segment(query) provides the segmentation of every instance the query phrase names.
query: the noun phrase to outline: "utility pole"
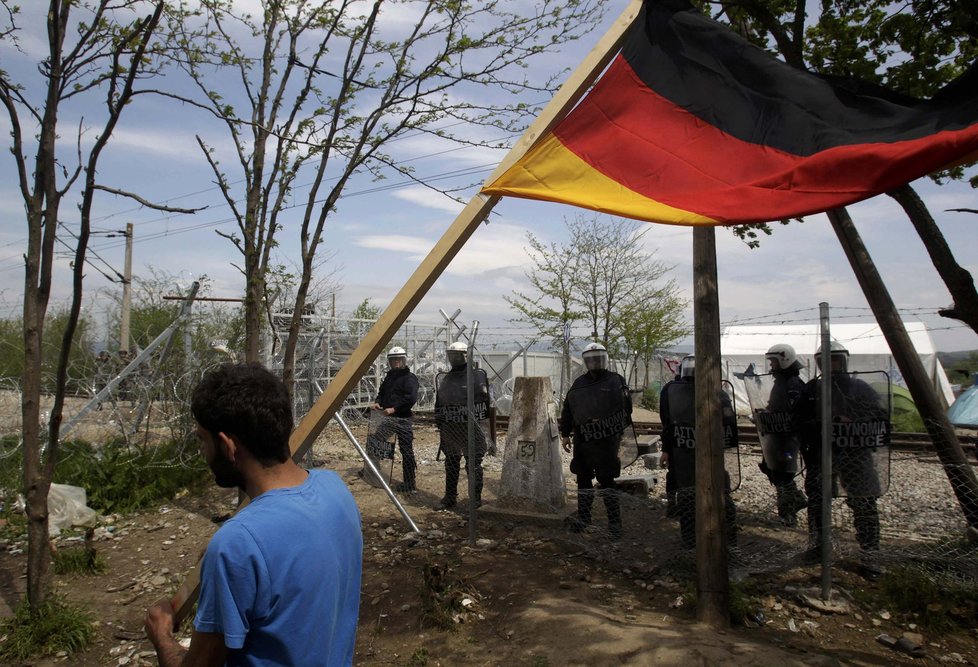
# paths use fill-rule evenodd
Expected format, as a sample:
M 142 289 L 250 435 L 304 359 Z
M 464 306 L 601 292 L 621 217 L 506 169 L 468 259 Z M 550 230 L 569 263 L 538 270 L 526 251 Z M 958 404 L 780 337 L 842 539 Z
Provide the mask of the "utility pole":
M 133 231 L 133 223 L 127 223 L 125 232 L 126 242 L 122 307 L 120 319 L 120 334 L 119 353 L 129 353 L 130 327 L 131 295 L 132 263 Z

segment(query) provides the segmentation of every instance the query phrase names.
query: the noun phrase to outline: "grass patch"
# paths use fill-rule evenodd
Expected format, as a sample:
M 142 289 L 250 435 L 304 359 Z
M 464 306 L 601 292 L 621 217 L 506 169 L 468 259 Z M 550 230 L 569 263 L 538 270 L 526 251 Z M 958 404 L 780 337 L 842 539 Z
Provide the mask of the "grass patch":
M 729 579 L 728 598 L 728 607 L 731 623 L 735 625 L 744 625 L 745 620 L 754 617 L 761 606 L 759 598 L 762 594 L 762 587 L 760 582 L 749 579 L 738 580 Z M 680 597 L 683 598 L 681 608 L 694 613 L 698 603 L 698 599 L 695 580 L 689 581 Z
M 920 566 L 908 565 L 895 568 L 883 575 L 879 582 L 881 596 L 893 611 L 912 617 L 915 622 L 933 632 L 948 632 L 957 628 L 978 628 L 978 591 L 972 586 L 940 580 Z
M 423 580 L 424 586 L 421 596 L 421 625 L 428 623 L 442 630 L 454 630 L 460 616 L 466 610 L 462 602 L 466 597 L 477 598 L 473 588 L 463 580 L 452 575 L 451 570 L 447 565 L 426 563 L 423 568 Z
M 420 647 L 411 655 L 407 663 L 409 667 L 425 667 L 428 663 L 428 650 L 424 647 Z
M 104 558 L 96 552 L 95 548 L 87 547 L 73 547 L 75 548 L 60 549 L 53 554 L 53 567 L 54 573 L 59 575 L 74 574 L 86 575 L 99 574 L 106 571 L 106 564 Z
M 71 654 L 89 645 L 95 638 L 94 617 L 69 604 L 61 597 L 52 594 L 36 613 L 32 614 L 25 598 L 17 608 L 13 617 L 0 623 L 0 659 L 8 664 L 12 661 L 22 661 L 37 655 L 51 655 L 61 651 Z

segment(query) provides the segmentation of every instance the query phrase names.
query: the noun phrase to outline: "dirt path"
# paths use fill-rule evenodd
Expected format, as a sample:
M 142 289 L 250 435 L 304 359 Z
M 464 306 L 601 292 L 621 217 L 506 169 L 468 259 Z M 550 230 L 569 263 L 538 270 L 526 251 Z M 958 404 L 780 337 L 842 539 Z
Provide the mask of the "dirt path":
M 358 479 L 359 462 L 354 451 L 334 433 L 316 446 L 316 463 L 338 471 L 351 487 L 362 512 L 365 542 L 363 588 L 356 658 L 357 665 L 704 665 L 833 665 L 954 664 L 956 655 L 966 664 L 974 664 L 978 643 L 975 633 L 925 638 L 929 657 L 915 660 L 881 646 L 873 638 L 882 631 L 899 637 L 907 628 L 906 619 L 883 618 L 868 606 L 840 615 L 822 614 L 798 603 L 792 591 L 818 585 L 818 573 L 811 567 L 766 576 L 761 606 L 769 621 L 763 627 L 717 632 L 696 624 L 689 605 L 675 606 L 689 588 L 690 563 L 655 565 L 627 542 L 617 551 L 593 536 L 574 542 L 559 528 L 507 519 L 479 519 L 477 544 L 471 547 L 466 516 L 431 509 L 442 491 L 443 473 L 429 434 L 418 434 L 419 492 L 403 499 L 423 534 L 412 535 L 384 493 Z M 156 511 L 111 519 L 99 529 L 98 549 L 108 565 L 106 573 L 92 577 L 56 577 L 56 588 L 91 611 L 98 621 L 98 642 L 79 656 L 45 658 L 32 664 L 86 666 L 156 664 L 150 645 L 141 634 L 144 608 L 174 589 L 217 527 L 211 518 L 231 510 L 235 494 L 210 488 L 203 494 L 185 494 Z M 15 543 L 0 552 L 0 600 L 13 606 L 23 590 L 24 557 Z M 850 590 L 871 592 L 873 585 L 842 571 L 838 584 Z M 650 528 L 661 524 L 674 531 L 656 506 L 647 517 Z M 496 482 L 490 467 L 486 498 L 491 501 Z

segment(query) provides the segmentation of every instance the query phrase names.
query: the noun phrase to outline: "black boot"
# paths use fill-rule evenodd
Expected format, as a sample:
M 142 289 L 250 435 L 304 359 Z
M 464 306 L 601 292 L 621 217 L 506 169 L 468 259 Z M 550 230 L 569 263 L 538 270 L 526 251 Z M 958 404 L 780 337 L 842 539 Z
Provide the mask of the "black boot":
M 565 521 L 567 528 L 570 532 L 577 533 L 583 532 L 590 523 L 591 519 L 591 511 L 594 498 L 594 493 L 593 489 L 579 489 L 578 494 L 578 509 L 576 513 L 569 516 Z

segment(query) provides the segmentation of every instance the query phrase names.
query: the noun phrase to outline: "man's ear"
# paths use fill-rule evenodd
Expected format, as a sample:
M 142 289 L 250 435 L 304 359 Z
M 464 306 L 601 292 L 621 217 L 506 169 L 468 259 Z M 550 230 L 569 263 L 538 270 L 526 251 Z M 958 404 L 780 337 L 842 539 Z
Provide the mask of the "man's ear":
M 220 431 L 215 439 L 216 446 L 220 447 L 226 458 L 233 463 L 239 446 L 235 436 L 231 435 L 232 436 Z

